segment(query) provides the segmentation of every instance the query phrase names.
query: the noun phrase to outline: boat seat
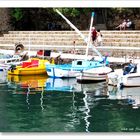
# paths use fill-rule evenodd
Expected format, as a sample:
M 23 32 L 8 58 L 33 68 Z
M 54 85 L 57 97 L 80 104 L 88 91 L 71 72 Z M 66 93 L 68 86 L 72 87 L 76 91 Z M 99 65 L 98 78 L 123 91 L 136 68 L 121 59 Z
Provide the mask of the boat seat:
M 23 62 L 22 64 L 22 68 L 25 68 L 31 66 L 31 62 Z
M 35 67 L 38 66 L 39 62 L 39 60 L 31 60 L 31 67 Z
M 22 64 L 22 68 L 26 68 L 37 67 L 39 62 L 39 60 L 31 60 L 31 62 L 23 62 Z

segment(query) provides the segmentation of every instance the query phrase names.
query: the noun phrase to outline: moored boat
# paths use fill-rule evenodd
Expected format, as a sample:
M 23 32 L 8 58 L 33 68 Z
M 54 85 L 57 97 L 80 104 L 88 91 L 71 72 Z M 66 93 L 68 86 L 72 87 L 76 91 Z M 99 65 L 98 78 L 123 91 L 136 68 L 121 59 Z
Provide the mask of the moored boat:
M 18 66 L 11 66 L 9 70 L 8 69 L 8 74 L 15 75 L 32 75 L 43 74 L 47 74 L 46 71 L 45 67 L 47 62 L 48 63 L 50 62 L 47 60 L 36 58 L 32 58 L 27 61 L 23 62 L 22 63 L 22 64 Z
M 102 62 L 97 61 L 93 60 L 92 61 L 88 60 L 75 60 L 71 62 L 73 63 L 71 64 L 66 64 L 58 65 L 54 65 L 50 64 L 46 65 L 46 68 L 47 72 L 50 77 L 54 77 L 65 78 L 76 77 L 76 76 L 80 71 L 87 70 L 92 68 L 101 67 L 103 66 Z
M 77 82 L 94 82 L 105 81 L 107 78 L 107 74 L 111 72 L 113 70 L 109 67 L 105 66 L 101 66 L 101 67 L 92 68 L 90 69 L 81 71 L 78 75 L 77 73 L 76 80 L 77 78 Z
M 18 55 L 11 55 L 7 54 L 7 55 L 2 54 L 1 56 L 0 54 L 0 71 L 7 71 L 12 64 L 16 64 L 20 62 L 21 57 Z
M 108 84 L 111 85 L 121 87 L 136 87 L 140 86 L 140 64 L 138 64 L 133 67 L 129 67 L 131 68 L 126 67 L 122 70 L 121 70 L 108 74 Z

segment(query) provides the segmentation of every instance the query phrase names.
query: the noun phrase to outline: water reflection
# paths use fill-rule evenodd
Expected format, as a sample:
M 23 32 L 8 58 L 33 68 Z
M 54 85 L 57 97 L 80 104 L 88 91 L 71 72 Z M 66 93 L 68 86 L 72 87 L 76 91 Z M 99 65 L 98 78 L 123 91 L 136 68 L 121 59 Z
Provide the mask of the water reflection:
M 26 88 L 28 89 L 26 97 L 26 100 L 28 108 L 29 110 L 29 104 L 30 106 L 29 99 L 30 87 Z
M 1 86 L 7 83 L 7 73 L 4 71 L 0 71 L 0 86 Z
M 44 90 L 42 86 L 42 90 L 40 100 L 40 104 L 42 111 L 44 110 L 43 103 L 43 96 Z
M 25 94 L 26 96 L 26 98 L 27 108 L 30 109 L 30 94 L 33 94 L 40 93 L 40 105 L 42 110 L 44 109 L 43 106 L 43 98 L 44 88 L 46 84 L 47 78 L 49 78 L 45 75 L 39 75 L 23 76 L 9 75 L 7 76 L 8 82 L 8 88 L 13 89 L 13 94 Z
M 134 109 L 134 104 L 133 100 L 135 100 L 135 104 L 140 104 L 137 100 L 139 99 L 139 88 L 129 88 L 121 90 L 115 87 L 107 86 L 105 82 L 90 84 L 80 84 L 76 82 L 76 79 L 55 79 L 42 76 L 31 76 L 27 77 L 7 76 L 8 81 L 7 85 L 2 86 L 1 88 L 3 91 L 0 95 L 0 118 L 1 122 L 7 122 L 5 123 L 0 123 L 0 131 L 12 131 L 19 132 L 17 131 L 32 132 L 96 132 L 116 132 L 127 131 L 131 128 L 137 128 L 137 132 L 140 127 L 140 121 L 136 118 L 140 118 L 140 109 Z
M 89 92 L 96 92 L 96 94 L 98 94 L 98 91 L 106 85 L 106 83 L 104 82 L 99 83 L 87 84 L 80 84 L 76 82 L 78 81 L 74 78 L 60 79 L 62 78 L 48 78 L 46 84 L 46 89 L 44 90 L 49 91 L 54 91 L 69 92 L 84 92 L 82 91 Z M 99 93 L 100 94 L 100 91 Z M 104 95 L 104 92 L 103 93 Z
M 19 89 L 27 89 L 27 92 L 14 92 L 17 94 L 33 94 L 37 93 L 34 91 L 42 91 L 42 87 L 45 87 L 47 79 L 47 76 L 45 75 L 38 75 L 24 76 L 8 75 L 8 84 L 10 88 L 14 88 L 18 90 Z
M 125 103 L 129 105 L 133 105 L 131 106 L 136 109 L 136 108 L 140 107 L 140 94 L 139 90 L 140 92 L 140 87 L 136 87 L 126 88 L 121 89 L 116 87 L 110 86 L 108 86 L 109 99 L 123 100 L 124 102 Z
M 89 112 L 90 114 L 90 109 L 88 103 L 88 96 L 85 91 L 82 93 L 86 96 L 83 98 L 83 100 L 85 104 L 85 110 L 86 108 L 85 115 L 85 119 L 84 117 L 86 129 L 86 130 L 84 131 L 89 132 L 89 127 L 90 123 L 88 119 L 90 117 Z

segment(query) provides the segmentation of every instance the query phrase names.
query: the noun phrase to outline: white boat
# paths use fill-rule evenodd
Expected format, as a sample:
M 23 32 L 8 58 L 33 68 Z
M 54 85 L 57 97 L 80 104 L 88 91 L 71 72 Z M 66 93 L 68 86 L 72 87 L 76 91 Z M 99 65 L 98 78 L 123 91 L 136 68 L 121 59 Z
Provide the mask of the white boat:
M 105 81 L 107 78 L 107 74 L 111 72 L 113 70 L 109 67 L 105 66 L 101 66 L 101 67 L 92 68 L 90 69 L 81 71 L 79 74 L 77 74 L 76 78 L 78 82 L 92 82 Z
M 19 64 L 20 62 L 21 57 L 18 55 L 10 55 L 6 54 L 8 55 L 1 55 L 0 60 L 0 71 L 7 71 L 10 67 L 13 63 L 15 66 L 15 64 Z
M 124 86 L 125 87 L 136 87 L 140 86 L 140 64 L 137 64 L 137 69 L 133 68 L 128 72 L 126 74 L 125 70 L 127 69 L 116 71 L 118 72 L 115 72 L 108 74 L 108 84 L 111 85 L 120 87 Z

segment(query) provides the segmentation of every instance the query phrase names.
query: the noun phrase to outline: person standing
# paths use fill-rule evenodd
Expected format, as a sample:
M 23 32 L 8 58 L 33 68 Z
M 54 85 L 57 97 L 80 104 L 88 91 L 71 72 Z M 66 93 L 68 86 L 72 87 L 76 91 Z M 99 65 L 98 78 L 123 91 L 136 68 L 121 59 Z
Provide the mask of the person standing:
M 97 44 L 97 32 L 95 28 L 96 27 L 92 27 L 92 32 L 91 33 L 92 37 L 91 35 L 92 39 L 92 42 L 96 48 Z
M 102 35 L 100 31 L 100 29 L 98 29 L 97 32 L 97 42 L 98 46 L 102 46 Z

